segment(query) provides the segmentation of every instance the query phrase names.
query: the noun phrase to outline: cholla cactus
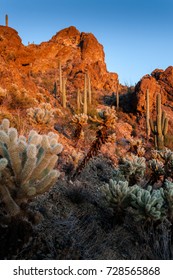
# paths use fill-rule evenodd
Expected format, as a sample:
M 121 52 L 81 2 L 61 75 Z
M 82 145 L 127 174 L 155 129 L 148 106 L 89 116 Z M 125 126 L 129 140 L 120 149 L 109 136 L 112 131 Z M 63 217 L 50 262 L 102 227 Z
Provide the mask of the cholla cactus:
M 106 185 L 102 186 L 101 191 L 104 195 L 111 208 L 115 208 L 115 209 L 119 208 L 123 209 L 130 205 L 129 204 L 130 193 L 133 191 L 133 187 L 129 187 L 128 181 L 120 181 L 118 182 L 111 179 L 110 178 L 109 184 L 104 184 Z
M 165 197 L 163 189 L 161 188 L 157 190 L 153 190 L 151 186 L 148 186 L 148 189 L 144 189 L 137 185 L 129 187 L 128 181 L 121 181 L 117 182 L 117 181 L 110 180 L 109 184 L 107 184 L 101 188 L 101 192 L 104 194 L 107 201 L 110 207 L 114 209 L 115 215 L 117 215 L 125 209 L 130 207 L 135 210 L 134 215 L 135 219 L 139 221 L 140 220 L 144 220 L 153 221 L 160 220 L 166 216 Z
M 34 122 L 40 124 L 50 124 L 54 117 L 54 111 L 49 103 L 43 103 L 39 106 L 41 107 L 36 107 L 27 109 L 27 114 L 29 117 L 31 122 Z
M 139 157 L 132 154 L 131 157 L 128 158 L 124 158 L 120 159 L 119 169 L 122 174 L 123 176 L 124 174 L 125 179 L 128 180 L 130 185 L 132 185 L 137 182 L 141 180 L 144 176 L 146 169 L 146 161 L 144 157 Z
M 74 133 L 74 137 L 77 139 L 83 138 L 84 134 L 83 129 L 84 125 L 86 125 L 88 120 L 88 116 L 85 114 L 78 114 L 80 115 L 75 114 L 72 118 L 72 122 L 76 125 L 76 128 Z
M 137 221 L 138 220 L 147 220 L 151 221 L 160 220 L 165 216 L 164 200 L 164 196 L 163 189 L 162 188 L 155 190 L 153 190 L 151 186 L 148 186 L 148 190 L 140 188 L 142 187 L 137 186 L 130 195 L 131 197 L 131 206 L 135 209 L 137 210 L 135 216 Z
M 150 169 L 152 173 L 151 175 L 152 177 L 152 181 L 155 182 L 163 176 L 165 175 L 164 165 L 163 162 L 162 162 L 157 159 L 153 159 L 148 162 L 148 166 Z
M 0 155 L 2 158 L 0 161 L 0 171 L 1 175 L 0 180 L 0 192 L 2 199 L 6 206 L 7 212 L 11 215 L 17 215 L 20 211 L 20 206 L 22 202 L 25 202 L 35 196 L 43 193 L 49 189 L 56 181 L 60 174 L 58 170 L 53 170 L 58 158 L 57 154 L 59 154 L 62 150 L 62 145 L 58 141 L 57 135 L 51 132 L 46 135 L 40 135 L 34 130 L 30 131 L 28 138 L 22 136 L 18 136 L 18 132 L 15 128 L 11 128 L 8 120 L 4 119 L 0 127 Z
M 152 159 L 160 159 L 160 155 L 158 150 L 156 150 L 152 149 L 151 151 L 151 155 Z
M 96 116 L 93 118 L 89 117 L 89 119 L 98 124 L 98 129 L 96 133 L 96 139 L 93 141 L 91 146 L 90 149 L 85 157 L 77 168 L 74 174 L 73 175 L 73 179 L 75 179 L 75 177 L 79 175 L 88 162 L 93 156 L 97 156 L 98 153 L 101 148 L 102 145 L 110 141 L 116 140 L 115 139 L 115 134 L 113 130 L 116 126 L 116 119 L 117 121 L 116 113 L 114 108 L 107 108 L 106 110 L 100 111 L 99 112 L 100 119 L 99 120 Z
M 143 146 L 143 143 L 141 139 L 132 139 L 130 142 L 130 151 L 134 153 L 138 156 L 140 157 L 144 156 L 145 152 L 145 150 Z
M 168 180 L 165 181 L 165 186 L 164 190 L 165 196 L 167 202 L 168 208 L 168 215 L 172 222 L 173 218 L 173 182 L 172 182 Z
M 2 174 L 2 172 L 6 167 L 8 163 L 7 159 L 5 158 L 1 158 L 0 161 L 0 180 L 2 175 L 1 172 Z
M 173 179 L 173 153 L 171 150 L 167 149 L 163 150 L 165 151 L 158 151 L 152 152 L 152 155 L 153 159 L 148 162 L 148 165 L 152 172 L 153 180 L 154 178 L 156 182 L 162 175 L 164 181 L 167 178 L 172 177 Z
M 164 160 L 165 173 L 168 178 L 168 176 L 172 177 L 173 175 L 172 176 L 173 172 L 173 152 L 170 150 L 166 148 L 164 151 L 160 152 L 159 153 L 160 156 L 162 160 Z
M 167 148 L 166 147 L 164 151 L 157 151 L 157 152 L 160 156 L 160 157 L 166 161 L 171 161 L 169 160 L 173 161 L 173 152 Z
M 90 117 L 88 118 L 92 121 L 98 124 L 99 129 L 104 129 L 102 128 L 106 127 L 106 129 L 115 129 L 116 125 L 116 120 L 117 120 L 115 108 L 114 107 L 110 108 L 109 107 L 104 110 L 98 110 L 98 114 L 100 118 L 100 119 L 95 116 L 94 118 Z

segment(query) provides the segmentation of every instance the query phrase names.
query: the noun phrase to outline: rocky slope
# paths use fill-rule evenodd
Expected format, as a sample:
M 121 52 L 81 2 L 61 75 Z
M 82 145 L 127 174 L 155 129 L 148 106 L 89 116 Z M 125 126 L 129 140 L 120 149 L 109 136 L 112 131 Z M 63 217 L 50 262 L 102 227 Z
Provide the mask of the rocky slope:
M 100 90 L 101 89 L 110 92 L 115 91 L 117 85 L 118 75 L 115 73 L 109 73 L 106 68 L 104 51 L 103 47 L 91 33 L 81 33 L 73 26 L 60 31 L 47 42 L 44 42 L 39 45 L 31 44 L 27 46 L 23 45 L 17 31 L 9 27 L 4 26 L 0 26 L 0 82 L 2 87 L 7 87 L 10 83 L 14 83 L 21 87 L 24 87 L 32 92 L 36 91 L 39 85 L 49 91 L 56 79 L 58 82 L 58 64 L 61 62 L 63 72 L 63 76 L 67 78 L 67 87 L 70 91 L 74 91 L 77 88 L 83 89 L 84 83 L 84 73 L 88 72 L 91 78 L 92 89 Z
M 173 254 L 172 229 L 172 224 L 163 222 L 156 227 L 152 224 L 150 228 L 145 228 L 146 224 L 134 221 L 130 212 L 125 215 L 124 220 L 120 222 L 117 217 L 105 204 L 99 188 L 116 175 L 115 169 L 120 159 L 126 157 L 130 152 L 137 153 L 135 140 L 141 139 L 146 146 L 147 157 L 153 145 L 153 137 L 147 143 L 145 129 L 145 95 L 148 87 L 150 94 L 150 110 L 152 115 L 155 109 L 155 98 L 157 93 L 161 91 L 163 108 L 168 116 L 170 128 L 173 121 L 173 66 L 169 67 L 165 70 L 155 70 L 149 75 L 144 76 L 134 88 L 120 87 L 120 109 L 117 113 L 117 121 L 115 130 L 116 140 L 102 146 L 99 155 L 90 160 L 76 181 L 72 182 L 70 178 L 78 164 L 86 155 L 95 139 L 98 128 L 95 124 L 89 123 L 83 130 L 83 136 L 80 140 L 75 138 L 75 126 L 71 121 L 74 111 L 71 104 L 74 96 L 69 96 L 67 108 L 62 108 L 61 103 L 51 95 L 55 80 L 59 85 L 59 62 L 61 62 L 63 72 L 63 76 L 67 78 L 67 93 L 73 94 L 77 88 L 84 89 L 84 74 L 88 72 L 91 79 L 92 88 L 98 98 L 102 94 L 102 99 L 96 98 L 92 115 L 96 114 L 96 109 L 104 109 L 109 106 L 116 104 L 116 96 L 110 93 L 116 92 L 118 77 L 117 73 L 109 73 L 106 68 L 103 47 L 92 34 L 81 33 L 74 27 L 67 28 L 59 32 L 50 40 L 39 45 L 31 44 L 24 46 L 17 32 L 12 28 L 0 26 L 0 120 L 7 116 L 20 133 L 26 135 L 33 128 L 42 134 L 55 129 L 64 148 L 56 166 L 61 171 L 61 176 L 56 185 L 51 190 L 35 199 L 30 205 L 32 215 L 29 221 L 14 219 L 9 226 L 0 225 L 0 259 L 122 259 L 172 259 Z M 42 124 L 28 121 L 27 108 L 40 107 L 43 102 L 51 103 L 53 109 L 60 110 L 54 114 L 53 122 Z M 0 205 L 0 218 L 4 214 L 3 204 L 1 200 Z
M 24 88 L 34 97 L 36 93 L 43 92 L 47 95 L 53 90 L 53 85 L 56 80 L 59 85 L 59 62 L 61 62 L 63 75 L 67 80 L 67 89 L 69 93 L 76 92 L 77 88 L 83 90 L 84 86 L 84 74 L 88 72 L 91 80 L 92 90 L 109 94 L 117 91 L 118 75 L 107 71 L 105 61 L 105 56 L 103 47 L 97 40 L 92 33 L 79 32 L 75 27 L 71 26 L 60 31 L 47 42 L 44 42 L 39 45 L 31 44 L 24 46 L 16 30 L 5 26 L 0 26 L 0 84 L 2 88 L 9 88 L 12 84 L 16 84 L 20 89 Z M 167 106 L 172 109 L 173 107 L 173 66 L 169 66 L 166 70 L 156 69 L 149 75 L 143 76 L 134 89 L 133 93 L 129 97 L 131 98 L 124 101 L 136 113 L 143 114 L 145 111 L 145 98 L 146 90 L 148 87 L 150 94 L 150 108 L 154 110 L 155 96 L 160 91 L 162 95 L 162 104 Z M 127 91 L 127 87 L 121 87 L 123 92 Z

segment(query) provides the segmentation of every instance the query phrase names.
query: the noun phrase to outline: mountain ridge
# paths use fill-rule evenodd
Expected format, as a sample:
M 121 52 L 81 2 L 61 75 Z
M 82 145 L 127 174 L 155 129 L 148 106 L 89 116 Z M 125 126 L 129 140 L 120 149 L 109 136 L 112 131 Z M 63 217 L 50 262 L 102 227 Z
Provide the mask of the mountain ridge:
M 41 74 L 50 76 L 50 71 L 51 69 L 52 84 L 56 78 L 56 73 L 58 70 L 58 64 L 60 60 L 61 62 L 64 76 L 68 79 L 68 88 L 73 91 L 78 88 L 82 89 L 84 82 L 84 75 L 86 72 L 90 75 L 93 89 L 100 90 L 102 89 L 111 92 L 116 90 L 118 79 L 118 75 L 115 73 L 111 73 L 107 71 L 103 46 L 100 44 L 92 33 L 79 32 L 74 26 L 69 27 L 59 31 L 47 42 L 43 42 L 39 45 L 31 44 L 24 46 L 20 37 L 19 36 L 17 31 L 10 27 L 0 26 L 0 50 L 1 72 L 2 70 L 2 63 L 5 68 L 10 68 L 15 72 L 19 72 L 19 74 L 29 76 L 29 74 L 36 76 Z M 16 84 L 18 77 L 16 73 Z

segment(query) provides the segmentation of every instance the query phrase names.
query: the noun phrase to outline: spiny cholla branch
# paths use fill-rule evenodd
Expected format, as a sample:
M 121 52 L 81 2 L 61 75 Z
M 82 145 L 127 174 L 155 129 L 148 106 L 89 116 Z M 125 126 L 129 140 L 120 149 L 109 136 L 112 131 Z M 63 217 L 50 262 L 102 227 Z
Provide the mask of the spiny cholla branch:
M 58 170 L 53 170 L 58 158 L 57 154 L 61 152 L 63 147 L 58 141 L 57 135 L 51 132 L 46 135 L 40 135 L 34 130 L 30 131 L 28 138 L 22 136 L 18 136 L 18 132 L 15 128 L 11 128 L 8 120 L 5 118 L 0 126 L 0 158 L 1 156 L 0 165 L 0 190 L 1 200 L 5 203 L 8 215 L 17 215 L 20 211 L 20 206 L 22 202 L 26 202 L 33 197 L 43 193 L 49 189 L 56 181 L 60 174 Z
M 100 119 L 95 116 L 94 118 L 89 117 L 90 120 L 98 124 L 98 129 L 96 133 L 96 137 L 94 141 L 93 141 L 89 150 L 87 154 L 77 168 L 74 174 L 73 175 L 72 179 L 75 179 L 81 172 L 91 158 L 98 155 L 98 153 L 101 148 L 101 146 L 107 142 L 115 140 L 115 135 L 112 130 L 115 129 L 117 117 L 116 118 L 116 113 L 114 108 L 106 108 L 108 109 L 99 112 L 99 115 Z

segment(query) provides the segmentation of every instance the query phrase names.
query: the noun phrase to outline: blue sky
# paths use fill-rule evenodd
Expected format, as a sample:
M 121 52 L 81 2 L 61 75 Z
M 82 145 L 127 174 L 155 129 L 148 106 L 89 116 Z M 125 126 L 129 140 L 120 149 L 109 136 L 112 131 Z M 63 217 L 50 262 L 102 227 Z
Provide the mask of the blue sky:
M 108 71 L 114 72 L 118 73 L 120 82 L 123 84 L 133 85 L 138 82 L 143 75 L 149 74 L 156 68 L 164 69 L 173 64 L 173 0 L 79 0 L 0 0 L 0 25 L 4 25 L 6 13 L 9 17 L 9 26 L 17 30 L 24 44 L 34 41 L 37 44 L 48 40 L 60 30 L 73 25 L 80 31 L 93 33 L 101 44 L 104 46 L 105 56 Z

